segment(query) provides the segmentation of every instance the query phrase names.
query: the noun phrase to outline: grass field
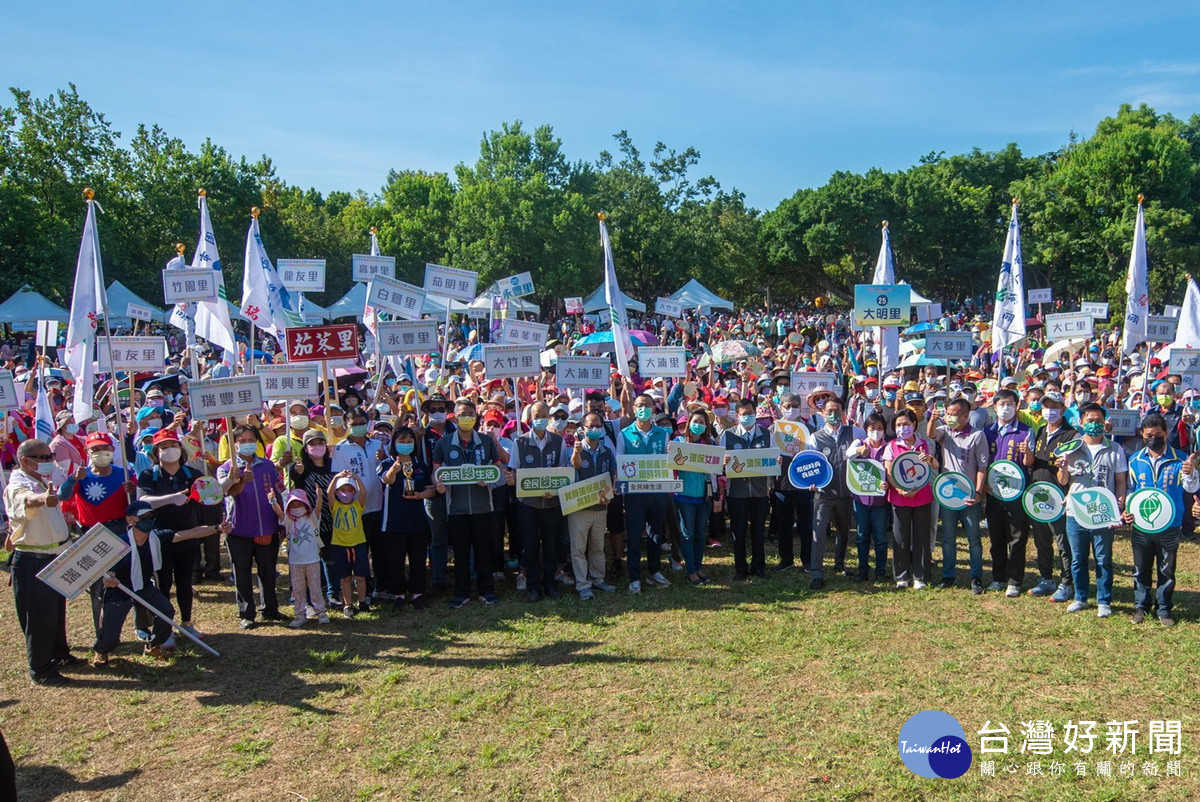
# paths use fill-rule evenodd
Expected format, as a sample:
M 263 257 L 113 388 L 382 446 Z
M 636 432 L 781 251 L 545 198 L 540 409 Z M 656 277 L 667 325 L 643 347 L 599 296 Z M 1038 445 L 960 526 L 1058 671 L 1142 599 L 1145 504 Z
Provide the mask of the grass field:
M 375 613 L 297 632 L 275 624 L 238 631 L 228 586 L 203 585 L 196 620 L 224 656 L 216 660 L 186 649 L 168 664 L 154 664 L 127 646 L 107 669 L 69 669 L 75 682 L 64 690 L 33 687 L 26 678 L 23 646 L 10 598 L 2 600 L 0 722 L 17 762 L 22 799 L 117 800 L 646 799 L 1182 799 L 1200 796 L 1200 764 L 1196 761 L 1200 657 L 1200 545 L 1181 547 L 1175 629 L 1130 624 L 1132 581 L 1128 542 L 1118 538 L 1115 617 L 1105 620 L 1033 598 L 973 597 L 965 590 L 896 591 L 892 585 L 864 587 L 837 576 L 817 595 L 799 571 L 731 587 L 728 551 L 716 551 L 710 586 L 648 589 L 638 598 L 624 592 L 583 603 L 572 594 L 531 606 L 505 582 L 499 606 Z M 895 742 L 907 717 L 926 708 L 945 710 L 963 723 L 976 761 L 958 780 L 919 779 L 901 765 Z M 1135 774 L 1104 779 L 1093 776 L 1107 720 L 1139 720 Z M 1153 757 L 1163 775 L 1166 756 L 1146 754 L 1149 719 L 1182 719 L 1181 777 L 1144 777 L 1141 764 Z M 1086 778 L 1077 778 L 1058 734 L 1068 719 L 1101 721 Z M 1055 724 L 1055 755 L 1041 757 L 1043 776 L 1026 774 L 1032 756 L 1019 754 L 1021 720 L 1047 719 Z M 1010 756 L 996 756 L 997 777 L 981 777 L 978 735 L 986 720 L 1008 724 Z M 69 608 L 71 641 L 82 654 L 91 641 L 89 605 L 79 600 Z M 1064 776 L 1049 776 L 1053 759 L 1066 763 Z

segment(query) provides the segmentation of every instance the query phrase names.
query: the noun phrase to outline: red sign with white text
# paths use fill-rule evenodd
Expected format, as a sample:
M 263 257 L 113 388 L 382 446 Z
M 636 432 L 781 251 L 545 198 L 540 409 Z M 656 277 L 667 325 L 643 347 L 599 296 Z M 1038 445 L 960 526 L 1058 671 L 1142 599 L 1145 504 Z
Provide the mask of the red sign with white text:
M 358 331 L 356 323 L 295 328 L 285 329 L 285 344 L 288 363 L 297 362 L 354 359 L 358 357 Z

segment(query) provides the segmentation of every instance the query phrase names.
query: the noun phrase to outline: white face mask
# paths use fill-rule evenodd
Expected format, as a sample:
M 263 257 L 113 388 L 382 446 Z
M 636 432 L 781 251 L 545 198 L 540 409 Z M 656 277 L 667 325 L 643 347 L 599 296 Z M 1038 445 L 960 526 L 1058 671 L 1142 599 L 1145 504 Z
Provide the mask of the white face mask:
M 1006 422 L 1013 419 L 1016 413 L 1016 407 L 1010 404 L 996 406 L 997 415 L 1000 420 Z
M 180 448 L 165 448 L 160 451 L 160 462 L 173 463 L 178 462 L 182 453 Z
M 882 441 L 884 436 L 883 430 L 877 429 L 868 430 L 868 439 L 873 443 L 878 443 Z
M 113 461 L 114 455 L 112 451 L 100 450 L 90 454 L 90 462 L 96 467 L 106 467 L 111 465 Z

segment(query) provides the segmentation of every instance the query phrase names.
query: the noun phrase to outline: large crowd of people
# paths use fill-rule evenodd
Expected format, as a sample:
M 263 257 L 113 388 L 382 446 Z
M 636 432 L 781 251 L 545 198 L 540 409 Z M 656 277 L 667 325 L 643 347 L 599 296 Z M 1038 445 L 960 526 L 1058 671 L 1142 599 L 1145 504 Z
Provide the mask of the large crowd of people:
M 1053 521 L 1031 515 L 1023 500 L 1031 485 L 1108 490 L 1115 498 L 1134 553 L 1132 621 L 1151 616 L 1171 627 L 1176 549 L 1196 527 L 1194 451 L 1200 450 L 1200 395 L 1143 347 L 1123 358 L 1116 331 L 1048 352 L 1033 336 L 999 358 L 989 349 L 987 318 L 967 306 L 929 322 L 931 328 L 973 332 L 974 352 L 960 363 L 921 359 L 919 343 L 909 340 L 911 367 L 881 366 L 875 333 L 854 328 L 844 310 L 810 307 L 736 314 L 694 309 L 679 319 L 650 315 L 630 322 L 646 342 L 683 346 L 689 359 L 685 376 L 644 375 L 635 353 L 627 365 L 611 364 L 607 385 L 569 392 L 556 386 L 555 363 L 598 325 L 586 316 L 552 319 L 539 376 L 491 379 L 469 349 L 493 338 L 487 319 L 452 322 L 443 348 L 398 362 L 377 358 L 365 330 L 360 365 L 308 398 L 268 398 L 259 414 L 207 420 L 192 416 L 189 383 L 253 370 L 253 361 L 280 359 L 272 339 L 259 335 L 260 351 L 227 356 L 206 350 L 193 362 L 178 331 L 163 329 L 171 357 L 161 370 L 98 383 L 92 416 L 80 421 L 70 412 L 73 387 L 50 352 L 10 339 L 0 353 L 25 393 L 25 406 L 4 416 L 5 507 L 14 596 L 34 682 L 51 685 L 68 681 L 59 668 L 84 662 L 68 649 L 64 598 L 35 577 L 76 535 L 100 523 L 129 542 L 132 550 L 92 591 L 96 630 L 91 662 L 103 666 L 117 646 L 130 610 L 148 654 L 166 656 L 177 637 L 118 587 L 127 586 L 194 636 L 221 611 L 195 609 L 198 582 L 231 582 L 241 628 L 276 620 L 297 628 L 351 618 L 384 604 L 400 610 L 517 600 L 533 603 L 690 583 L 759 581 L 786 571 L 807 572 L 810 589 L 820 592 L 834 576 L 914 590 L 961 587 L 964 593 L 1044 597 L 1074 614 L 1094 604 L 1100 618 L 1113 615 L 1113 524 L 1087 520 L 1070 505 Z M 781 448 L 779 475 L 746 477 L 680 470 L 678 492 L 629 492 L 616 467 L 622 454 L 663 455 L 674 441 L 721 448 L 729 459 L 742 449 Z M 570 468 L 577 483 L 608 474 L 616 491 L 564 516 L 557 493 L 518 497 L 515 486 L 523 469 Z M 1157 532 L 1141 531 L 1125 500 L 1142 488 L 1158 488 L 1170 498 L 1170 524 Z M 820 486 L 793 484 L 789 464 L 808 450 L 824 455 L 833 479 Z M 990 489 L 989 473 L 997 462 L 1013 465 L 1024 493 L 1004 499 Z M 847 482 L 851 462 L 881 464 L 885 481 L 869 495 Z M 442 483 L 439 467 L 496 466 L 494 482 Z M 34 419 L 40 383 L 54 416 L 54 435 L 37 437 Z M 966 478 L 961 500 L 934 495 L 935 479 L 949 471 Z M 895 465 L 927 465 L 930 481 L 913 488 L 893 480 Z M 1115 409 L 1138 411 L 1137 433 L 1115 432 L 1106 417 Z M 792 382 L 806 372 L 834 373 L 833 381 L 798 392 Z M 733 571 L 712 571 L 709 553 L 729 546 Z M 223 502 L 207 504 L 196 483 L 216 479 Z M 1025 575 L 1031 538 L 1037 576 Z M 284 550 L 288 577 L 278 582 Z

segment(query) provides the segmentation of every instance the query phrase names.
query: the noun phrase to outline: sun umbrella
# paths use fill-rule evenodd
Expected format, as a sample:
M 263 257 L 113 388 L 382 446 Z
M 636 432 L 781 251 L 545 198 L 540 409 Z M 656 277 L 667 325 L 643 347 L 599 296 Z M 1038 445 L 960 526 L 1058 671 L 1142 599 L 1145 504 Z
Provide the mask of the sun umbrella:
M 934 330 L 936 327 L 934 323 L 926 321 L 910 326 L 903 331 L 903 335 L 907 336 L 909 335 L 922 333 Z
M 605 330 L 588 335 L 575 343 L 572 349 L 596 354 L 616 351 L 611 330 Z M 630 337 L 636 345 L 654 345 L 658 344 L 658 339 L 647 332 L 639 330 L 630 330 Z
M 1057 341 L 1050 345 L 1044 353 L 1042 363 L 1045 364 L 1056 361 L 1062 357 L 1067 356 L 1072 352 L 1086 347 L 1087 338 L 1077 338 Z
M 475 343 L 463 349 L 458 352 L 457 360 L 462 362 L 477 361 L 482 361 L 484 357 L 483 345 L 479 343 Z
M 655 346 L 660 344 L 659 338 L 652 333 L 644 330 L 629 330 L 630 337 L 638 344 L 650 346 Z
M 760 356 L 762 350 L 757 346 L 744 340 L 725 340 L 712 345 L 712 359 L 719 364 L 724 364 L 737 360 Z

